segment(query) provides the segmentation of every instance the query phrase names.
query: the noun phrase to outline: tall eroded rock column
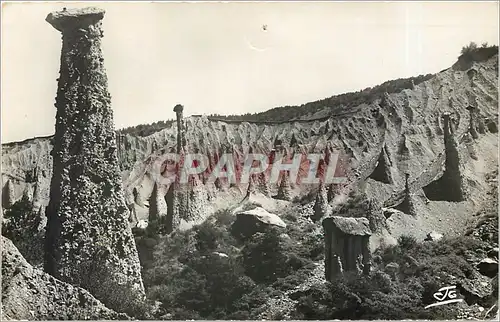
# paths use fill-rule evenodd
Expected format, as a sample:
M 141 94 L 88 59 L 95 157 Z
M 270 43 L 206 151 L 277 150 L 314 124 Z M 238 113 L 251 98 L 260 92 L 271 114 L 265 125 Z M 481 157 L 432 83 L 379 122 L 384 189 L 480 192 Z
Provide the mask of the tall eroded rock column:
M 164 224 L 164 228 L 167 233 L 170 233 L 177 228 L 180 222 L 180 212 L 185 213 L 187 207 L 186 203 L 187 197 L 183 195 L 181 191 L 175 191 L 176 186 L 180 186 L 175 182 L 169 185 L 167 192 L 164 198 L 167 205 L 167 215 Z M 177 104 L 173 110 L 176 114 L 177 130 L 177 140 L 176 151 L 178 156 L 181 156 L 181 153 L 185 144 L 184 130 L 183 115 L 183 105 Z M 180 175 L 178 171 L 176 175 Z
M 177 130 L 177 153 L 179 154 L 185 144 L 184 132 L 183 113 L 183 106 L 179 104 L 178 104 L 173 109 L 176 114 Z
M 120 178 L 112 111 L 110 105 L 110 95 L 107 89 L 107 78 L 103 63 L 101 48 L 103 10 L 95 8 L 76 9 L 50 13 L 45 20 L 62 33 L 62 43 L 60 74 L 55 105 L 57 109 L 53 155 L 53 173 L 50 192 L 50 201 L 47 208 L 46 255 L 45 265 L 46 271 L 61 280 L 86 289 L 107 306 L 117 311 L 133 313 L 135 306 L 144 300 L 144 289 L 141 277 L 139 258 L 131 230 L 128 223 L 128 211 L 126 206 Z

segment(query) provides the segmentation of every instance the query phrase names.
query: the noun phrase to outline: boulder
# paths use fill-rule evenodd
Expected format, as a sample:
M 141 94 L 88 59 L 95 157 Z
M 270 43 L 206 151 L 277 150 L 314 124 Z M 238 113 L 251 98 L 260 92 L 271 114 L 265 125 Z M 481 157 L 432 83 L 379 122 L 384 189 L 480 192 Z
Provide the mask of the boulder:
M 213 252 L 213 254 L 218 256 L 222 258 L 226 258 L 230 257 L 225 253 L 219 252 Z
M 236 214 L 236 219 L 232 226 L 232 232 L 234 236 L 239 237 L 248 237 L 258 232 L 262 232 L 269 228 L 274 227 L 280 229 L 286 228 L 286 225 L 282 219 L 278 216 L 274 214 L 270 213 L 261 207 L 257 207 L 250 210 L 243 211 Z
M 119 320 L 130 319 L 126 314 L 120 314 L 108 308 L 84 289 L 65 283 L 42 271 L 34 268 L 27 262 L 10 240 L 2 236 L 2 303 L 1 320 L 113 320 Z
M 438 232 L 433 231 L 429 233 L 428 233 L 425 239 L 423 240 L 428 241 L 437 241 L 443 238 L 443 234 L 438 233 Z

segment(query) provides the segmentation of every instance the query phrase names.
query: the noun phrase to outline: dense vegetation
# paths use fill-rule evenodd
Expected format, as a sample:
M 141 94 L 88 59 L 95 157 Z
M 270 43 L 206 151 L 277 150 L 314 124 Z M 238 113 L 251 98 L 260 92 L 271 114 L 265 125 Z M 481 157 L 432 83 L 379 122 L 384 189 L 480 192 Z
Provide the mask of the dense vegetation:
M 143 124 L 135 126 L 132 126 L 117 130 L 117 134 L 122 135 L 128 134 L 134 136 L 145 137 L 169 127 L 176 121 L 174 120 L 167 120 L 165 121 L 159 121 L 149 124 Z
M 42 264 L 43 260 L 43 255 L 44 235 L 39 229 L 42 224 L 42 215 L 34 213 L 33 212 L 32 202 L 26 194 L 25 194 L 11 206 L 3 212 L 2 235 L 10 239 L 29 262 L 34 264 L 37 266 Z
M 288 226 L 284 231 L 269 229 L 244 240 L 236 240 L 230 233 L 230 227 L 235 217 L 228 212 L 221 212 L 205 222 L 187 231 L 178 231 L 169 236 L 157 235 L 151 231 L 137 238 L 137 242 L 143 267 L 143 277 L 149 302 L 157 304 L 151 316 L 158 319 L 261 319 L 264 312 L 271 313 L 271 319 L 283 319 L 282 312 L 265 304 L 273 298 L 281 298 L 286 291 L 290 300 L 297 301 L 289 312 L 290 319 L 455 319 L 457 315 L 457 306 L 444 306 L 427 309 L 423 307 L 436 301 L 432 294 L 445 285 L 460 285 L 461 280 L 474 279 L 478 272 L 468 259 L 484 257 L 489 248 L 488 243 L 468 236 L 431 242 L 417 243 L 413 237 L 400 237 L 397 245 L 380 248 L 375 253 L 373 259 L 374 269 L 369 276 L 347 275 L 331 283 L 325 282 L 313 283 L 304 289 L 299 289 L 314 273 L 322 282 L 324 272 L 315 270 L 324 257 L 324 243 L 320 224 L 298 219 L 291 209 L 282 216 Z M 478 301 L 481 306 L 490 307 L 495 299 L 485 298 Z M 355 207 L 354 203 L 364 206 L 360 198 L 348 207 Z
M 436 302 L 432 294 L 445 285 L 455 285 L 466 279 L 473 278 L 474 272 L 474 266 L 464 259 L 484 250 L 485 244 L 470 238 L 458 238 L 434 242 L 417 243 L 410 237 L 402 237 L 396 246 L 378 250 L 375 260 L 377 265 L 375 272 L 368 276 L 346 276 L 317 290 L 313 290 L 299 297 L 298 314 L 297 319 L 449 319 L 453 319 L 457 317 L 456 307 L 450 306 L 443 306 L 425 310 L 424 306 Z M 495 302 L 493 298 L 484 299 L 481 305 L 491 305 Z
M 210 220 L 187 231 L 178 231 L 169 236 L 162 236 L 150 231 L 146 235 L 136 238 L 143 268 L 143 277 L 149 300 L 153 303 L 157 301 L 162 302 L 155 314 L 155 318 L 186 319 L 242 319 L 257 318 L 260 307 L 272 294 L 297 285 L 303 281 L 303 276 L 314 267 L 313 260 L 320 260 L 323 255 L 323 240 L 311 231 L 316 228 L 313 224 L 300 228 L 289 225 L 286 231 L 268 230 L 244 240 L 236 240 L 229 232 L 234 218 L 229 212 L 220 212 Z M 302 241 L 298 246 L 297 241 Z
M 462 48 L 460 53 L 459 60 L 461 57 L 465 57 L 469 59 L 474 60 L 475 54 L 482 54 L 484 55 L 484 59 L 487 59 L 498 53 L 498 46 L 494 45 L 489 47 L 488 43 L 483 43 L 480 47 L 474 42 L 470 42 L 469 44 L 463 47 Z

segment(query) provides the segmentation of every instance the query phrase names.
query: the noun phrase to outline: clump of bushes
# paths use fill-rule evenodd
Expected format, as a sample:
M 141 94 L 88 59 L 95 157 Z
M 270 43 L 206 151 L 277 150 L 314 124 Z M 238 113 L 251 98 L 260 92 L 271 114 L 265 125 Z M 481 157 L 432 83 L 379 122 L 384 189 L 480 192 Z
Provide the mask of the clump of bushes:
M 169 235 L 147 235 L 136 237 L 143 270 L 143 278 L 148 298 L 151 303 L 158 301 L 162 303 L 154 313 L 154 318 L 185 319 L 256 319 L 261 312 L 261 307 L 271 296 L 275 296 L 302 283 L 307 275 L 314 267 L 311 260 L 323 254 L 322 240 L 308 236 L 298 228 L 293 238 L 300 238 L 303 242 L 299 244 L 283 236 L 283 230 L 270 228 L 261 233 L 257 233 L 244 241 L 237 240 L 229 232 L 235 216 L 228 211 L 221 211 L 202 223 L 186 231 L 177 231 Z M 311 232 L 312 227 L 304 227 L 305 231 Z
M 176 121 L 174 120 L 167 120 L 165 121 L 158 121 L 153 123 L 147 124 L 141 124 L 136 126 L 132 126 L 121 129 L 117 131 L 117 134 L 122 135 L 128 134 L 134 136 L 145 137 L 169 127 Z
M 149 242 L 151 257 L 140 256 L 143 267 L 143 276 L 147 294 L 151 302 L 158 301 L 162 303 L 153 315 L 157 318 L 184 319 L 259 319 L 266 309 L 266 303 L 272 298 L 288 293 L 290 297 L 298 302 L 293 312 L 287 315 L 295 319 L 456 319 L 456 306 L 444 306 L 425 310 L 425 306 L 436 301 L 433 294 L 443 286 L 456 285 L 462 280 L 474 278 L 477 273 L 469 258 L 481 258 L 489 248 L 484 241 L 463 237 L 418 243 L 412 236 L 401 236 L 396 245 L 380 248 L 374 253 L 373 272 L 368 276 L 346 274 L 332 283 L 316 284 L 304 290 L 298 287 L 308 280 L 316 266 L 314 262 L 321 261 L 324 254 L 324 241 L 317 224 L 300 222 L 289 224 L 285 230 L 269 228 L 244 240 L 235 239 L 229 232 L 235 216 L 223 210 L 202 224 L 183 232 L 178 231 L 166 236 L 150 236 L 141 242 L 144 248 Z M 355 198 L 344 206 L 351 211 L 364 204 L 363 198 Z
M 463 59 L 466 61 L 480 61 L 485 60 L 490 58 L 496 54 L 498 54 L 498 46 L 494 45 L 489 47 L 488 43 L 483 43 L 480 47 L 475 42 L 471 42 L 462 48 L 460 54 L 459 59 Z
M 407 236 L 401 236 L 397 245 L 378 250 L 375 256 L 380 257 L 375 266 L 375 271 L 369 276 L 362 276 L 346 274 L 337 280 L 296 296 L 298 303 L 294 318 L 299 319 L 432 319 L 456 319 L 456 309 L 452 306 L 446 306 L 424 309 L 425 305 L 436 302 L 432 294 L 445 285 L 453 285 L 458 280 L 470 277 L 474 267 L 462 257 L 465 253 L 479 249 L 484 246 L 481 242 L 463 237 L 434 242 L 417 243 L 414 238 Z M 395 275 L 390 271 L 385 272 L 385 266 L 390 263 L 395 267 L 400 267 Z
M 17 200 L 12 206 L 6 209 L 3 214 L 2 235 L 10 239 L 29 263 L 40 268 L 43 264 L 44 244 L 44 231 L 42 225 L 42 216 L 34 211 L 31 202 L 25 193 L 21 199 Z

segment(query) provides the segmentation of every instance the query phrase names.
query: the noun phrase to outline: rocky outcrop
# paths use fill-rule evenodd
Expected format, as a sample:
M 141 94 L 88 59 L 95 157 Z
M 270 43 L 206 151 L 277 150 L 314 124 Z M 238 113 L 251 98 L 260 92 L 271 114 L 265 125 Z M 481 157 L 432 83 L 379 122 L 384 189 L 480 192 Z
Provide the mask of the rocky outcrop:
M 47 208 L 46 257 L 45 270 L 58 279 L 86 289 L 112 309 L 122 312 L 132 312 L 144 299 L 144 289 L 141 278 L 139 259 L 131 230 L 128 223 L 129 214 L 125 202 L 119 170 L 112 112 L 101 48 L 103 10 L 95 8 L 84 8 L 50 13 L 45 20 L 62 33 L 61 63 L 56 102 L 57 114 L 53 149 L 51 153 L 53 158 L 53 171 L 50 193 L 50 202 Z
M 393 176 L 391 171 L 392 167 L 392 163 L 390 159 L 387 146 L 384 146 L 380 153 L 379 158 L 378 156 L 377 164 L 373 172 L 371 173 L 369 178 L 380 182 L 386 184 L 393 184 Z
M 332 281 L 345 271 L 369 273 L 371 266 L 371 259 L 369 243 L 369 238 L 372 233 L 369 226 L 369 221 L 365 218 L 354 218 L 333 216 L 325 218 L 322 222 L 325 234 L 325 276 L 328 281 Z
M 402 203 L 396 206 L 395 208 L 405 213 L 410 215 L 415 216 L 417 215 L 413 199 L 413 197 L 410 190 L 409 179 L 409 175 L 407 172 L 405 175 L 405 184 L 404 197 Z
M 65 283 L 42 271 L 34 268 L 25 260 L 11 241 L 3 236 L 1 238 L 2 256 L 2 301 L 1 320 L 123 320 L 128 320 L 128 316 L 123 313 L 119 314 L 105 306 L 84 289 Z
M 458 147 L 458 143 L 452 126 L 449 113 L 443 114 L 444 132 L 445 160 L 445 169 L 442 177 L 424 188 L 427 198 L 434 200 L 442 200 L 446 201 L 459 202 L 464 200 L 466 196 L 466 192 L 464 186 L 461 168 L 463 167 L 464 162 L 461 158 Z
M 286 228 L 286 225 L 280 217 L 274 214 L 270 213 L 261 207 L 257 207 L 250 210 L 242 211 L 236 214 L 236 219 L 232 226 L 232 234 L 236 237 L 241 238 L 245 238 L 249 237 L 258 232 L 263 232 L 269 227 L 274 227 L 279 229 Z
M 148 214 L 149 212 L 148 221 L 152 227 L 156 227 L 160 231 L 164 231 L 166 223 L 168 205 L 165 202 L 164 194 L 166 194 L 157 183 L 155 183 L 151 195 L 149 199 L 149 207 Z

